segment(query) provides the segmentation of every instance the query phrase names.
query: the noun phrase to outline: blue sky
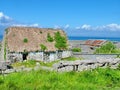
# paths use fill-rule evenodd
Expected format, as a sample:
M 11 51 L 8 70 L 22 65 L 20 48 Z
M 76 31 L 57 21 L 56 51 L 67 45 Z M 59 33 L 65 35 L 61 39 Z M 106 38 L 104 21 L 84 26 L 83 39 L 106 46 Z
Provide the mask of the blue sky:
M 60 28 L 64 29 L 69 36 L 103 36 L 105 35 L 109 37 L 111 36 L 114 37 L 120 37 L 119 32 L 120 34 L 120 0 L 0 0 L 0 29 L 3 29 L 4 27 L 11 26 L 28 26 L 43 27 Z M 0 33 L 2 34 L 2 30 Z

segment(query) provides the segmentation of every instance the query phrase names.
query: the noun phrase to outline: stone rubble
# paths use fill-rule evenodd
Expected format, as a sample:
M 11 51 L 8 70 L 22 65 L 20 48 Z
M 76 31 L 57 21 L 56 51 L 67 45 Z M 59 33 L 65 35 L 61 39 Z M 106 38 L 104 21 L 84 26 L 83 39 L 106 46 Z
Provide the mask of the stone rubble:
M 109 58 L 110 59 L 106 58 L 108 59 L 104 59 L 90 60 L 84 60 L 68 61 L 61 61 L 58 63 L 53 64 L 53 67 L 51 67 L 41 66 L 40 63 L 37 62 L 35 67 L 24 67 L 26 66 L 15 67 L 10 69 L 6 69 L 2 71 L 2 73 L 7 74 L 11 73 L 24 71 L 27 72 L 34 70 L 36 71 L 37 70 L 41 69 L 50 71 L 65 72 L 73 71 L 77 71 L 81 72 L 79 71 L 91 70 L 95 69 L 99 67 L 102 68 L 106 68 L 108 67 L 112 69 L 117 69 L 120 64 L 120 58 L 113 58 L 115 59 L 111 58 L 113 59 Z
M 91 70 L 99 67 L 102 68 L 107 68 L 108 67 L 112 69 L 117 69 L 118 67 L 119 64 L 120 66 L 120 58 L 108 58 L 102 59 L 104 58 L 100 59 L 100 58 L 96 60 L 83 60 L 69 61 L 62 61 L 53 65 L 53 69 L 56 71 L 60 72 L 67 71 L 67 72 L 70 71 L 78 71 Z

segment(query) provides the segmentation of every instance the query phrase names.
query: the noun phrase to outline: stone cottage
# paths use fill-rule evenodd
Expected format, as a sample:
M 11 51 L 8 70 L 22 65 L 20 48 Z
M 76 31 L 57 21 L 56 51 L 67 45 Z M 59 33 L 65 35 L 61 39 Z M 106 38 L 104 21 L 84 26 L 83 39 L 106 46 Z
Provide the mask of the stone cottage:
M 54 61 L 63 58 L 71 56 L 71 52 L 68 49 L 68 44 L 67 37 L 64 31 L 57 29 L 45 28 L 41 28 L 25 27 L 9 27 L 11 28 L 7 28 L 6 31 L 4 38 L 5 39 L 4 50 L 4 58 L 13 62 L 17 61 L 30 60 L 44 61 L 47 62 Z M 56 32 L 57 34 L 58 32 L 63 39 L 64 37 L 64 40 L 66 44 L 66 48 L 57 48 L 56 41 L 55 42 L 57 36 L 55 37 Z

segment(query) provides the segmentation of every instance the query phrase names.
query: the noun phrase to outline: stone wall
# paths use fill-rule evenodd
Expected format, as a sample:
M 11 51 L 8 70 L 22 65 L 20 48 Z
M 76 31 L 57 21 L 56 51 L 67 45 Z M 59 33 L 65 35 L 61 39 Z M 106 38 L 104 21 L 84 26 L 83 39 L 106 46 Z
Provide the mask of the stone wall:
M 73 52 L 73 56 L 80 58 L 78 57 L 80 57 L 84 59 L 91 59 L 89 60 L 93 59 L 91 60 L 95 59 L 100 58 L 98 57 L 103 58 L 115 58 L 118 57 L 116 56 L 120 54 L 83 54 L 82 54 L 78 52 Z
M 58 59 L 58 57 L 56 53 L 50 53 L 49 59 L 50 63 L 52 61 L 54 61 Z
M 31 52 L 27 54 L 29 55 L 26 55 L 28 61 L 29 60 L 34 60 L 48 62 L 54 61 L 59 59 L 64 58 L 71 56 L 72 52 L 70 51 L 65 51 L 59 52 L 55 51 L 57 52 Z M 21 53 L 8 53 L 7 58 L 9 60 L 13 62 L 18 61 L 23 61 L 23 54 Z
M 7 60 L 9 60 L 13 63 L 17 61 L 23 61 L 22 54 L 20 53 L 8 53 L 7 56 Z
M 27 57 L 28 60 L 34 60 L 43 61 L 44 60 L 43 55 L 44 57 L 44 53 L 42 52 L 30 52 Z
M 111 58 L 107 59 L 100 58 L 96 60 L 83 60 L 69 61 L 62 61 L 58 63 L 53 65 L 54 70 L 59 71 L 57 72 L 70 71 L 78 71 L 91 70 L 99 67 L 104 68 L 109 67 L 113 69 L 117 69 L 117 68 L 120 63 L 120 58 L 116 58 L 112 59 Z
M 72 55 L 72 51 L 63 51 L 62 54 L 62 58 L 70 57 Z

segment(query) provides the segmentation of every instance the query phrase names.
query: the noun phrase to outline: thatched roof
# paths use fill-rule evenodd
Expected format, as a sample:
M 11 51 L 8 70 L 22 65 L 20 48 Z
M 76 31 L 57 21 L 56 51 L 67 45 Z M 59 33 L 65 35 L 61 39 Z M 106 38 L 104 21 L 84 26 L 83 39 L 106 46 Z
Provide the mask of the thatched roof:
M 26 51 L 28 52 L 35 51 L 39 51 L 41 50 L 40 45 L 42 44 L 46 46 L 47 47 L 47 51 L 55 51 L 58 49 L 55 46 L 55 42 L 53 41 L 54 42 L 49 42 L 47 41 L 47 37 L 48 33 L 53 37 L 54 37 L 54 33 L 58 31 L 59 31 L 61 35 L 66 37 L 67 40 L 66 33 L 65 35 L 64 31 L 57 29 L 41 28 L 25 27 L 11 27 L 7 29 L 6 33 L 5 37 L 6 36 L 7 47 L 10 52 L 22 52 Z M 24 42 L 25 39 L 27 39 L 27 42 Z

